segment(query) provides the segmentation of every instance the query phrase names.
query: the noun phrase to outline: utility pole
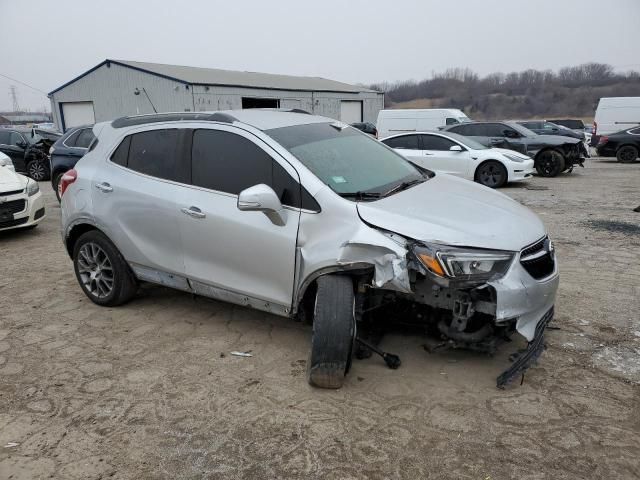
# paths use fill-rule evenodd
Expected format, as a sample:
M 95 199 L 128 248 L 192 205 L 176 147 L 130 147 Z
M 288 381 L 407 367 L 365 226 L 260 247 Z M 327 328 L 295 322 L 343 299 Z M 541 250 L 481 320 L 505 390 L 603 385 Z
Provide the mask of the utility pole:
M 13 110 L 15 112 L 16 112 L 20 111 L 18 102 L 16 86 L 15 85 L 11 85 L 9 86 L 10 96 L 12 100 Z

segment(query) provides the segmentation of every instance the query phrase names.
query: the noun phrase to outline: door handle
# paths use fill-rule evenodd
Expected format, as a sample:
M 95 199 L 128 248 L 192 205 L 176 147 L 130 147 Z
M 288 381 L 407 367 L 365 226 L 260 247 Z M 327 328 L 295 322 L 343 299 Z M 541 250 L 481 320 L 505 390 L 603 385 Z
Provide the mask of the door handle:
M 435 154 L 431 153 L 424 152 L 424 156 L 432 156 Z
M 181 208 L 181 212 L 192 217 L 193 218 L 201 219 L 206 217 L 206 213 L 205 215 L 198 207 L 190 206 L 192 207 L 186 208 L 187 207 Z
M 113 189 L 108 182 L 103 182 L 99 184 L 95 184 L 95 186 L 96 188 L 104 193 L 110 193 L 114 190 Z

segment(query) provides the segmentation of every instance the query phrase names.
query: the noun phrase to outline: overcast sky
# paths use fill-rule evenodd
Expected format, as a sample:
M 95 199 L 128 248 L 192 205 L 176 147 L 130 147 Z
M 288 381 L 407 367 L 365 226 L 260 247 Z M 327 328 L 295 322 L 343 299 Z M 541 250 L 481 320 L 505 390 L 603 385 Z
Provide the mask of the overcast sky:
M 108 58 L 298 75 L 320 76 L 352 83 L 421 79 L 450 67 L 469 67 L 482 75 L 496 71 L 509 72 L 530 68 L 551 69 L 593 61 L 612 64 L 619 70 L 640 69 L 640 0 L 393 0 L 325 0 L 319 3 L 300 0 L 245 0 L 165 2 L 146 0 L 0 0 L 0 73 L 48 92 Z M 34 109 L 50 104 L 47 97 L 16 82 L 0 77 L 0 110 L 11 109 L 9 85 L 17 85 L 19 106 Z

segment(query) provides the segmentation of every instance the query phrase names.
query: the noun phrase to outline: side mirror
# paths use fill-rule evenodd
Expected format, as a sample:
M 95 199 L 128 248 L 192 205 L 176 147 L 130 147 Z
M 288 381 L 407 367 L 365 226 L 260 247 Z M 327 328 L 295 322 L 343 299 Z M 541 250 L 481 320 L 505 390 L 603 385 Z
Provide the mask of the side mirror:
M 450 147 L 449 151 L 456 152 L 462 152 L 463 150 L 461 146 L 459 145 L 454 145 Z
M 282 226 L 286 224 L 287 213 L 273 189 L 265 184 L 259 184 L 239 192 L 237 203 L 237 208 L 242 211 L 262 211 L 275 225 Z

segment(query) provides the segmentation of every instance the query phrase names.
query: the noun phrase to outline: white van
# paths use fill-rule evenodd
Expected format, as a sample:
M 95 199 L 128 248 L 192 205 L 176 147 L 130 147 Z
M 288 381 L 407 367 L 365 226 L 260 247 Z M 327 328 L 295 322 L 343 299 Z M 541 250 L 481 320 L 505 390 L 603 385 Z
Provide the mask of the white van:
M 593 128 L 593 136 L 599 136 L 606 135 L 631 128 L 640 125 L 640 97 L 611 97 L 609 98 L 601 98 L 599 102 L 596 110 Z
M 378 115 L 377 122 L 378 138 L 383 138 L 401 133 L 430 130 L 437 130 L 439 127 L 472 121 L 460 110 L 456 109 L 391 109 L 389 110 L 381 110 Z

